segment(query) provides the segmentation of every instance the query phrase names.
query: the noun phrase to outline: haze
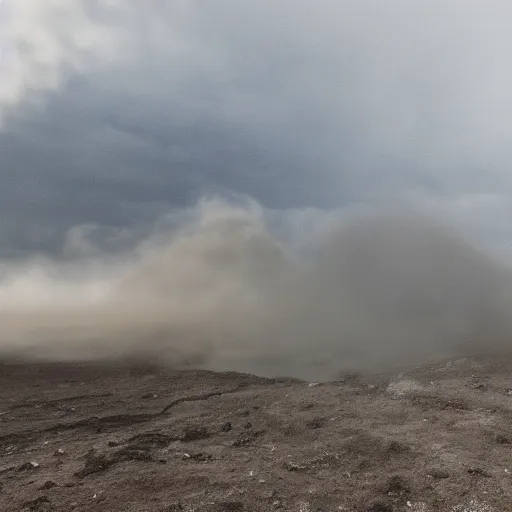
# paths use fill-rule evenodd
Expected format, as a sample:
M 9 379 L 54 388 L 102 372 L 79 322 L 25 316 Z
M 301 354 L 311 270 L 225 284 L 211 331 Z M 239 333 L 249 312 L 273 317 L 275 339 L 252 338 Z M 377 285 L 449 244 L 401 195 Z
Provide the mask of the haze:
M 352 0 L 307 2 L 233 1 L 4 0 L 0 5 L 0 38 L 5 50 L 0 65 L 0 315 L 2 319 L 0 350 L 5 357 L 62 359 L 149 358 L 170 363 L 314 378 L 330 378 L 341 371 L 373 371 L 442 357 L 508 351 L 510 291 L 508 261 L 510 251 L 512 102 L 509 51 L 512 41 L 507 22 L 512 14 L 510 3 L 453 0 L 424 2 Z

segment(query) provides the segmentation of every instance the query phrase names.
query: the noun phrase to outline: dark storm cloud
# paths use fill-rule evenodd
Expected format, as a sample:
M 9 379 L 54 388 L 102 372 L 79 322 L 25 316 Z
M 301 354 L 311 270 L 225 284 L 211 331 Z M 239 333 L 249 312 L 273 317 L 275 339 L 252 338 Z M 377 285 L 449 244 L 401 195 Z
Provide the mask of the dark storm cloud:
M 169 209 L 192 204 L 205 193 L 249 195 L 270 208 L 335 207 L 358 201 L 414 201 L 443 214 L 449 211 L 470 221 L 482 207 L 481 194 L 485 194 L 488 213 L 506 232 L 504 204 L 510 196 L 510 104 L 507 42 L 511 39 L 505 22 L 511 6 L 504 2 L 431 2 L 415 5 L 399 0 L 390 2 L 358 1 L 235 2 L 151 1 L 21 0 L 9 3 L 6 34 L 16 51 L 5 68 L 0 99 L 3 129 L 0 135 L 0 197 L 4 218 L 0 236 L 12 231 L 19 240 L 43 239 L 82 223 L 123 227 L 152 221 Z
M 171 207 L 189 206 L 204 194 L 237 194 L 250 196 L 273 208 L 337 205 L 344 195 L 340 193 L 330 193 L 327 184 L 332 165 L 328 155 L 312 154 L 304 135 L 283 132 L 279 134 L 260 132 L 237 121 L 219 119 L 215 110 L 193 111 L 182 106 L 179 101 L 167 102 L 165 109 L 149 98 L 145 102 L 133 95 L 105 92 L 98 103 L 93 102 L 96 92 L 91 84 L 75 84 L 48 99 L 44 109 L 10 122 L 9 129 L 0 134 L 0 150 L 2 157 L 2 186 L 0 193 L 4 213 L 17 218 L 15 230 L 24 231 L 29 224 L 40 224 L 60 232 L 82 223 L 90 223 L 123 226 L 154 219 L 163 214 Z

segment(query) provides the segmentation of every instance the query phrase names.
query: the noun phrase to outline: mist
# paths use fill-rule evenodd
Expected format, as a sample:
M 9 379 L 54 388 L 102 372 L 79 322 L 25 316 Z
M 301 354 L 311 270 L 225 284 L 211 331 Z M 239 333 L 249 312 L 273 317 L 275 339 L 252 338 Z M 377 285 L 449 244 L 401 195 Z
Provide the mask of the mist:
M 71 260 L 34 257 L 23 262 L 3 263 L 0 284 L 0 357 L 37 361 L 150 361 L 172 366 L 244 371 L 267 376 L 293 376 L 306 379 L 329 380 L 344 372 L 378 372 L 447 357 L 507 352 L 512 327 L 508 314 L 512 287 L 509 271 L 446 226 L 412 211 L 382 209 L 349 214 L 316 213 L 315 230 L 300 215 L 284 224 L 295 229 L 281 230 L 258 204 L 234 205 L 218 200 L 203 201 L 172 228 L 160 228 L 128 250 L 113 255 L 99 250 Z

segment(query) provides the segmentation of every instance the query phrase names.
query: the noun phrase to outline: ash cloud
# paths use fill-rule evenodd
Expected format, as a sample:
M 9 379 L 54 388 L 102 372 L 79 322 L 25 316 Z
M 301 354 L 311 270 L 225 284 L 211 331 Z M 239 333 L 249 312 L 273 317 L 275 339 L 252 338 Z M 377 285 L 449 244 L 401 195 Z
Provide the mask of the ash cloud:
M 344 371 L 382 371 L 439 358 L 506 351 L 511 327 L 509 317 L 511 282 L 509 271 L 441 224 L 411 211 L 385 210 L 348 213 L 314 213 L 307 222 L 305 213 L 282 216 L 279 230 L 275 218 L 257 204 L 235 205 L 212 199 L 181 215 L 180 224 L 167 231 L 161 229 L 128 251 L 109 256 L 86 245 L 86 257 L 58 262 L 42 258 L 15 264 L 5 262 L 0 273 L 0 353 L 4 358 L 15 357 L 30 360 L 154 360 L 171 365 L 246 371 L 264 375 L 288 375 L 313 379 L 329 379 Z M 79 246 L 74 232 L 74 251 Z

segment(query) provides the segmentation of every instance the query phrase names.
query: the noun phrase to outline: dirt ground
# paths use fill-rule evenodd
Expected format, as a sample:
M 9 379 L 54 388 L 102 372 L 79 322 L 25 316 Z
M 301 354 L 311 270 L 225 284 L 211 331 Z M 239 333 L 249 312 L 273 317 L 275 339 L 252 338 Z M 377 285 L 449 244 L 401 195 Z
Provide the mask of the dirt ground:
M 406 511 L 494 512 L 512 511 L 512 363 L 463 359 L 407 370 L 403 374 L 366 377 L 347 375 L 337 382 L 316 384 L 289 379 L 264 379 L 248 375 L 199 371 L 175 371 L 124 365 L 0 365 L 0 511 L 193 512 L 291 511 L 298 512 L 359 511 L 371 512 Z

